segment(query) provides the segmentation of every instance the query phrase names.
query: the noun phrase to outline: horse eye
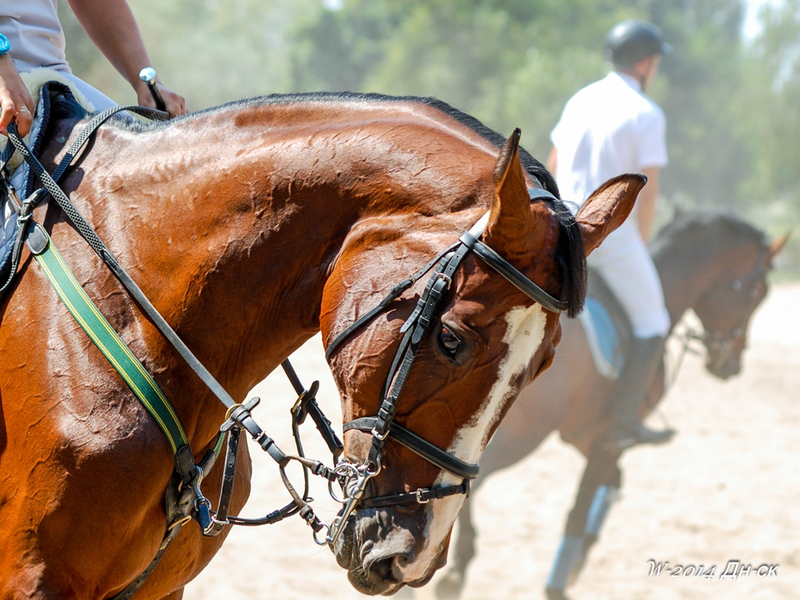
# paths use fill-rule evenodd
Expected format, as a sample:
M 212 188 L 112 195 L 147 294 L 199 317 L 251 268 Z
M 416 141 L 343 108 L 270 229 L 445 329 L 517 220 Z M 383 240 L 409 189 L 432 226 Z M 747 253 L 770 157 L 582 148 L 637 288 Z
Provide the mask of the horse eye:
M 438 342 L 440 350 L 450 359 L 455 359 L 459 348 L 461 344 L 461 340 L 449 329 L 444 325 L 442 325 L 438 337 Z

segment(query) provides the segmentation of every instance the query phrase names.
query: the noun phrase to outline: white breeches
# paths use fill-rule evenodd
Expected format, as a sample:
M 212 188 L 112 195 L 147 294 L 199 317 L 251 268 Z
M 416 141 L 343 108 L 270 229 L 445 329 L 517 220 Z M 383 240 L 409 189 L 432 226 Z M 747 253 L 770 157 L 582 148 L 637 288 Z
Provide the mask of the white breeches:
M 589 257 L 588 262 L 591 267 L 599 271 L 605 281 L 623 306 L 632 324 L 634 336 L 638 338 L 665 337 L 670 329 L 670 317 L 665 305 L 663 292 L 659 275 L 635 224 L 635 219 L 629 218 L 618 229 L 611 233 Z
M 61 74 L 71 81 L 87 98 L 93 104 L 95 111 L 99 111 L 98 112 L 117 105 L 112 99 L 71 73 L 61 72 Z

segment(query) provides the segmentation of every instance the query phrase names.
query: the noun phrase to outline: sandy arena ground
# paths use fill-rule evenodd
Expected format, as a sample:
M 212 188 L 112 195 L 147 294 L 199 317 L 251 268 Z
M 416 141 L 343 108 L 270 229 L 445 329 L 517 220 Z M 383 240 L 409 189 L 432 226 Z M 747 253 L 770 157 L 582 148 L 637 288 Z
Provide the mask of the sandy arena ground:
M 701 357 L 688 355 L 678 378 L 652 422 L 666 418 L 680 433 L 668 447 L 632 449 L 623 459 L 625 484 L 579 582 L 570 590 L 572 600 L 797 599 L 800 595 L 800 480 L 798 476 L 800 409 L 800 284 L 794 283 L 775 286 L 751 324 L 742 375 L 724 383 L 705 372 Z M 478 531 L 478 554 L 469 571 L 464 600 L 540 599 L 584 462 L 577 452 L 552 435 L 534 454 L 512 468 L 492 476 L 473 497 Z M 310 529 L 296 516 L 285 523 L 253 529 L 237 528 L 207 570 L 186 589 L 186 600 L 235 599 L 310 599 L 343 600 L 362 598 L 351 586 L 328 550 L 313 543 Z M 276 372 L 257 389 L 264 405 L 255 413 L 283 448 L 289 449 L 288 409 L 295 398 L 282 372 Z M 340 422 L 337 396 L 317 336 L 291 358 L 304 383 L 320 379 L 322 407 L 336 424 Z M 255 466 L 254 490 L 245 512 L 249 516 L 261 516 L 285 504 L 286 496 L 272 462 L 258 455 Z M 713 578 L 650 576 L 649 559 L 674 565 L 716 567 Z M 749 577 L 719 579 L 730 560 L 753 566 Z M 318 482 L 313 493 L 319 500 L 321 518 L 330 520 L 336 508 Z M 433 599 L 436 578 L 427 587 L 401 594 L 402 598 Z M 308 455 L 326 456 L 308 424 Z M 755 569 L 762 565 L 778 565 L 777 577 L 759 578 Z

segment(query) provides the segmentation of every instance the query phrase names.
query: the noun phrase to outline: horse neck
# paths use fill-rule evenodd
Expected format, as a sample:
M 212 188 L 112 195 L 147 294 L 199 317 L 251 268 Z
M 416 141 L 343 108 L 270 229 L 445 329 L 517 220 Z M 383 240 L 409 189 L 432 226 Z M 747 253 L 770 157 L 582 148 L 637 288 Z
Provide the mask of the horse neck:
M 74 194 L 77 204 L 88 204 L 98 230 L 125 267 L 133 267 L 136 280 L 171 324 L 235 398 L 241 396 L 318 330 L 321 300 L 325 284 L 347 234 L 361 218 L 387 210 L 376 203 L 375 186 L 391 185 L 394 180 L 373 168 L 381 156 L 373 141 L 338 146 L 334 138 L 346 129 L 335 127 L 331 137 L 311 132 L 325 130 L 321 122 L 271 128 L 263 127 L 264 114 L 223 111 L 204 120 L 187 120 L 154 132 L 137 133 L 110 130 L 99 137 L 93 150 L 81 165 L 84 175 Z M 403 212 L 433 209 L 410 205 Z

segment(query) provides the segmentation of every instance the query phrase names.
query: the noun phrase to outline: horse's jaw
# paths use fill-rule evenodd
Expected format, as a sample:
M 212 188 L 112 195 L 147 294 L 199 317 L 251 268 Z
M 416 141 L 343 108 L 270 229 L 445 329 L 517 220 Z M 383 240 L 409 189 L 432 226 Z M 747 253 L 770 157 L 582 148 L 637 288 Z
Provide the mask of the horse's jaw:
M 349 519 L 333 550 L 339 565 L 348 570 L 348 579 L 359 592 L 370 595 L 392 595 L 405 586 L 420 587 L 429 582 L 435 572 L 446 564 L 447 554 L 451 530 L 464 501 L 464 496 L 455 496 L 433 501 L 425 505 L 387 509 L 373 509 L 363 510 Z

